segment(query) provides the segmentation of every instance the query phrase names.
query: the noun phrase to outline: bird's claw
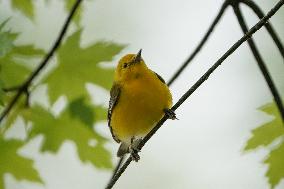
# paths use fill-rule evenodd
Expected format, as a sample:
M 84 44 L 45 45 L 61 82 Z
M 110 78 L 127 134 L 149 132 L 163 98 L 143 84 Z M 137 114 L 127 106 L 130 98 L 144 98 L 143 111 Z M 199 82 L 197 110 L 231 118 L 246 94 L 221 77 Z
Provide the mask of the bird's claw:
M 138 153 L 140 151 L 135 150 L 131 148 L 130 149 L 130 155 L 133 161 L 134 160 L 136 162 L 138 162 L 140 159 L 140 157 Z
M 141 151 L 140 150 L 138 147 L 140 143 L 142 140 L 142 138 L 135 139 L 134 136 L 131 140 L 131 145 L 129 147 L 129 152 L 131 156 L 132 160 L 135 160 L 133 161 L 138 162 L 140 160 L 140 156 L 137 154 Z
M 167 108 L 165 109 L 164 110 L 165 114 L 167 115 L 169 119 L 176 120 L 177 118 L 178 121 L 178 118 L 176 116 L 175 112 L 172 110 Z

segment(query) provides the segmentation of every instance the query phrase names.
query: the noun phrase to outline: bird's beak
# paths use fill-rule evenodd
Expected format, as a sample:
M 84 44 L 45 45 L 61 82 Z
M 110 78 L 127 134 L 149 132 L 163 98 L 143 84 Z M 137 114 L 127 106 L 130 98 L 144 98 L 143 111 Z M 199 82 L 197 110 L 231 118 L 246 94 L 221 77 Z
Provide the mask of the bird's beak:
M 133 63 L 137 63 L 141 62 L 142 58 L 141 53 L 142 53 L 142 49 L 140 49 L 138 53 L 137 53 L 133 62 Z

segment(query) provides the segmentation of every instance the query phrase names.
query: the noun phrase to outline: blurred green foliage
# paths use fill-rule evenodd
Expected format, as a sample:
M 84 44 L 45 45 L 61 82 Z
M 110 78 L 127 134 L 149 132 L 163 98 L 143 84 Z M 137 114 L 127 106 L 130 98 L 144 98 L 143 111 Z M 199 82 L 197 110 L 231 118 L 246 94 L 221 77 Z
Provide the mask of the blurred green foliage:
M 25 2 L 22 1 L 24 0 L 11 0 L 11 4 L 12 6 L 15 10 L 19 10 L 21 12 L 25 15 L 29 17 L 29 18 L 33 18 L 34 16 L 34 11 L 33 0 L 25 0 Z
M 56 69 L 46 77 L 45 81 L 48 85 L 49 90 L 48 91 L 51 102 L 55 102 L 60 95 L 64 94 L 69 100 L 73 100 L 79 97 L 83 97 L 87 95 L 87 91 L 85 87 L 85 82 L 92 82 L 97 84 L 101 86 L 106 89 L 108 89 L 111 87 L 114 70 L 112 69 L 105 69 L 98 65 L 98 63 L 112 60 L 112 57 L 118 53 L 122 50 L 123 46 L 112 43 L 98 42 L 89 46 L 85 48 L 80 48 L 80 43 L 81 29 L 72 34 L 61 47 L 58 51 L 57 57 L 58 59 L 58 65 Z
M 43 183 L 43 181 L 33 164 L 33 160 L 22 156 L 19 152 L 24 146 L 37 136 L 42 135 L 44 138 L 40 148 L 41 152 L 57 153 L 64 142 L 70 141 L 76 145 L 78 155 L 82 162 L 87 162 L 91 163 L 98 168 L 110 168 L 112 167 L 110 154 L 104 146 L 106 139 L 96 132 L 94 125 L 95 123 L 106 119 L 106 110 L 103 106 L 93 105 L 90 101 L 90 97 L 85 85 L 87 82 L 94 83 L 106 89 L 110 89 L 114 69 L 104 68 L 99 63 L 110 61 L 125 47 L 122 45 L 103 41 L 94 43 L 82 48 L 80 44 L 82 31 L 80 27 L 66 39 L 56 54 L 57 66 L 31 88 L 31 94 L 38 85 L 47 84 L 48 88 L 48 96 L 52 105 L 55 102 L 63 95 L 67 98 L 68 102 L 63 111 L 58 115 L 54 115 L 50 109 L 42 107 L 38 104 L 29 107 L 25 106 L 25 98 L 21 98 L 20 102 L 14 108 L 4 124 L 0 125 L 0 189 L 4 189 L 4 174 L 9 173 L 13 175 L 17 180 L 27 180 L 33 182 Z M 7 19 L 0 24 L 0 108 L 8 103 L 11 97 L 11 93 L 5 93 L 2 89 L 16 86 L 22 84 L 33 70 L 26 64 L 33 58 L 43 58 L 45 53 L 42 49 L 35 48 L 33 44 L 19 45 L 14 42 L 20 34 L 13 32 L 8 28 L 4 29 L 9 19 Z M 269 166 L 266 174 L 273 189 L 284 177 L 284 125 L 276 108 L 275 104 L 272 103 L 260 108 L 260 110 L 273 117 L 272 120 L 260 126 L 252 131 L 252 136 L 248 141 L 244 151 L 259 149 L 257 148 L 262 147 L 268 148 L 277 140 L 281 141 L 271 151 L 263 162 Z M 26 123 L 32 123 L 32 127 L 28 131 L 26 140 L 10 139 L 5 138 L 5 131 L 12 126 L 18 117 L 22 117 Z M 34 1 L 30 0 L 10 0 L 11 6 L 15 11 L 18 11 L 32 20 L 35 18 Z M 78 27 L 82 16 L 83 7 L 80 6 L 73 20 Z M 65 0 L 65 7 L 68 12 L 76 0 Z M 49 0 L 44 0 L 47 4 Z
M 4 101 L 3 100 L 4 96 L 3 85 L 1 80 L 0 82 L 0 107 L 4 105 Z M 1 110 L 1 109 L 0 108 L 0 110 Z
M 256 128 L 252 132 L 252 136 L 247 142 L 245 149 L 245 151 L 254 150 L 260 147 L 265 147 L 271 151 L 268 156 L 263 162 L 268 165 L 268 169 L 266 175 L 269 179 L 269 183 L 273 189 L 284 177 L 284 125 L 275 103 L 270 103 L 262 107 L 259 109 L 272 117 L 272 120 Z M 280 140 L 278 144 L 271 150 L 270 145 L 277 140 Z
M 22 97 L 6 119 L 0 126 L 0 189 L 4 189 L 5 184 L 3 176 L 7 173 L 11 174 L 18 180 L 27 180 L 33 182 L 43 183 L 42 179 L 34 166 L 33 160 L 22 156 L 19 152 L 26 144 L 39 135 L 43 136 L 43 140 L 40 147 L 40 152 L 44 152 L 57 153 L 61 146 L 67 141 L 72 142 L 76 147 L 78 155 L 82 162 L 91 163 L 97 168 L 102 168 L 106 169 L 112 167 L 111 156 L 110 152 L 105 147 L 106 139 L 98 133 L 94 127 L 96 122 L 106 120 L 106 108 L 100 105 L 94 105 L 91 101 L 90 95 L 86 89 L 86 83 L 93 83 L 105 89 L 109 90 L 112 82 L 114 70 L 113 68 L 105 68 L 100 65 L 101 62 L 110 62 L 125 46 L 111 42 L 100 41 L 93 43 L 86 47 L 81 47 L 80 43 L 81 41 L 82 30 L 79 26 L 82 9 L 82 4 L 73 20 L 78 28 L 74 33 L 66 37 L 61 46 L 55 55 L 57 63 L 55 68 L 42 76 L 40 80 L 35 81 L 30 89 L 32 94 L 39 85 L 48 85 L 47 95 L 51 105 L 48 107 L 43 107 L 37 104 L 26 105 L 26 96 Z M 16 91 L 4 92 L 4 88 L 14 87 L 22 84 L 33 71 L 30 61 L 35 58 L 39 60 L 43 58 L 46 52 L 40 49 L 35 48 L 33 44 L 20 45 L 15 42 L 19 35 L 6 26 L 9 18 L 0 24 L 0 108 L 7 105 Z M 5 132 L 10 128 L 15 126 L 15 121 L 20 117 L 25 120 L 25 124 L 31 123 L 32 127 L 26 130 L 27 136 L 25 140 L 13 139 L 5 138 Z M 12 7 L 15 11 L 19 11 L 32 20 L 35 16 L 34 1 L 11 0 L 10 2 Z M 59 115 L 55 115 L 51 110 L 51 106 L 62 96 L 67 97 L 67 103 Z M 68 12 L 76 0 L 65 0 L 65 6 Z M 12 14 L 10 19 L 14 18 Z M 44 1 L 48 3 L 49 0 Z
M 44 183 L 43 182 L 35 168 L 33 166 L 33 160 L 27 158 L 20 155 L 18 151 L 21 147 L 25 145 L 25 142 L 23 141 L 13 139 L 7 140 L 3 139 L 0 135 L 0 148 L 1 152 L 0 161 L 0 189 L 4 189 L 4 174 L 9 173 L 13 175 L 17 180 L 27 180 L 40 183 Z
M 17 39 L 18 35 L 17 33 L 13 33 L 9 31 L 2 31 L 5 25 L 8 20 L 0 24 L 0 43 L 0 58 L 0 81 L 5 89 L 6 88 L 13 87 L 22 84 L 22 83 L 32 71 L 25 63 L 31 58 L 40 57 L 44 54 L 44 51 L 36 48 L 32 45 L 15 45 L 14 41 Z
M 44 140 L 41 146 L 41 152 L 47 152 L 56 153 L 64 142 L 67 140 L 72 141 L 76 145 L 79 157 L 84 162 L 90 162 L 94 165 L 99 168 L 112 168 L 111 159 L 111 154 L 104 148 L 104 144 L 106 139 L 99 135 L 93 128 L 93 122 L 105 119 L 104 115 L 95 120 L 94 117 L 95 116 L 94 107 L 92 107 L 81 99 L 77 99 L 69 104 L 69 106 L 57 117 L 47 110 L 41 107 L 37 106 L 29 108 L 24 110 L 21 114 L 25 119 L 27 121 L 31 121 L 33 124 L 33 126 L 29 132 L 28 140 L 40 135 L 44 136 Z M 92 146 L 90 143 L 92 140 L 96 142 L 96 146 Z M 87 112 L 83 117 L 80 115 Z
M 80 19 L 81 21 L 82 9 L 83 9 L 81 5 L 76 12 L 76 14 L 73 19 L 76 24 L 79 25 Z M 65 2 L 65 7 L 66 11 L 71 10 L 71 9 L 74 4 L 76 0 L 65 0 L 66 4 Z M 48 1 L 50 0 L 45 0 Z
M 0 45 L 1 43 L 0 48 L 0 57 L 2 57 L 6 55 L 12 48 L 13 44 L 13 40 L 15 39 L 16 35 L 11 33 L 12 32 L 7 32 L 3 31 L 3 29 L 6 24 L 9 20 L 8 18 L 7 20 L 0 24 Z

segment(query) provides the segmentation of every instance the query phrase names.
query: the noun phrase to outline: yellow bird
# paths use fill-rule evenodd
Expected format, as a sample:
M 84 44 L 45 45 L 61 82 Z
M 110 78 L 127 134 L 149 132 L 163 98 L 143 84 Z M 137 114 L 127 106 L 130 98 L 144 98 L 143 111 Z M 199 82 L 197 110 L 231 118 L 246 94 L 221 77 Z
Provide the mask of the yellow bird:
M 174 112 L 170 110 L 172 103 L 172 96 L 168 87 L 162 77 L 148 68 L 141 56 L 141 50 L 136 54 L 128 54 L 121 58 L 115 72 L 114 82 L 110 92 L 110 97 L 108 113 L 108 123 L 112 136 L 117 143 L 121 143 L 117 153 L 118 157 L 124 156 L 126 153 L 130 153 L 132 157 L 136 162 L 139 158 L 137 146 L 142 139 L 155 125 L 163 116 L 166 112 L 170 119 L 176 119 Z

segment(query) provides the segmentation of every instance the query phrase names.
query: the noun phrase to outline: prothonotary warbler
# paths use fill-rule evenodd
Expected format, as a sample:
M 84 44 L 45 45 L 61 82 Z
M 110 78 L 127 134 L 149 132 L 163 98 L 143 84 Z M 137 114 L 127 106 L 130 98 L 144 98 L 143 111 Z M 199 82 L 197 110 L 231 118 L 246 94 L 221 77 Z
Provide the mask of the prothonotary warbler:
M 108 113 L 108 123 L 112 136 L 117 143 L 121 143 L 117 153 L 117 157 L 123 157 L 126 153 L 130 153 L 132 157 L 137 162 L 139 158 L 137 146 L 144 136 L 145 136 L 166 113 L 171 119 L 176 119 L 174 112 L 170 110 L 172 103 L 172 96 L 168 87 L 162 77 L 148 68 L 141 56 L 141 50 L 136 54 L 128 54 L 121 58 L 117 66 L 115 73 L 114 82 L 110 92 L 110 97 Z

